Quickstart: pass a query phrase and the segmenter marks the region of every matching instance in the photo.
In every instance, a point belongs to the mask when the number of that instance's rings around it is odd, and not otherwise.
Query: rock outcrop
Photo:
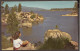
[[[70,36],[71,35],[65,32],[63,32],[58,29],[55,29],[51,30],[51,29],[45,32],[44,42],[48,40],[48,38],[52,37],[53,38],[61,38],[62,37],[68,39],[70,44],[72,44],[73,47],[74,45],[75,50],[78,50],[78,43],[74,41],[70,40],[73,38]]]
[[[17,50],[36,50],[36,46],[35,48],[34,44],[29,43],[28,45],[24,47],[21,47]]]
[[[24,23],[17,25],[20,27],[30,27],[28,28],[32,27],[32,23],[26,22],[28,23]]]
[[[10,48],[2,49],[3,50],[13,50],[13,47],[8,47]]]
[[[21,23],[17,26],[22,27],[26,27],[24,26],[28,27],[32,27],[32,23],[35,22],[39,22],[44,20],[43,16],[40,16],[36,13],[24,12],[18,12],[20,13],[16,12],[15,12],[17,20]],[[2,23],[6,23],[7,25],[7,19],[9,15],[9,14],[4,15],[7,16],[3,18],[3,16],[1,20]]]
[[[70,41],[72,45],[74,45],[76,50],[78,50],[78,43],[74,41]]]
[[[21,47],[17,50],[36,50],[36,47],[34,46],[35,45],[30,43],[24,47]],[[8,47],[10,48],[2,49],[3,50],[13,50],[13,47]]]
[[[52,30],[48,30],[45,34],[45,38],[44,39],[46,40],[50,37],[55,38],[59,38],[57,37],[61,38],[60,37],[68,38],[70,41],[72,39],[70,35],[68,33],[60,31],[59,29],[54,29]]]

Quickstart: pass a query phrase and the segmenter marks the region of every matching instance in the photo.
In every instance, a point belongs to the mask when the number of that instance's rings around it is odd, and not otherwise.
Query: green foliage
[[[31,15],[30,19],[31,18],[32,19],[36,17],[35,15]]]
[[[1,13],[4,13],[4,11],[1,7]]]
[[[57,24],[55,28],[58,29],[58,25]]]
[[[1,1],[1,13],[5,12],[4,11],[3,7],[4,8],[3,6],[2,6],[4,2],[5,1]]]
[[[60,49],[69,49],[70,47],[70,49],[75,47],[73,46],[72,46],[68,39],[62,38],[49,38],[48,40],[44,42],[44,44],[38,49],[41,50],[47,50]],[[68,46],[69,46],[69,47],[68,48]]]
[[[17,6],[15,4],[14,9],[14,11],[18,12],[17,11]]]
[[[7,47],[12,47],[13,45],[8,39],[7,41],[7,37],[2,34],[1,38],[2,36],[1,40],[2,38],[1,44],[2,42],[2,49],[9,48]]]
[[[22,8],[21,9],[21,4],[19,2],[18,11],[19,12],[21,12]]]
[[[77,12],[78,14],[78,2],[75,2],[74,8],[76,13]]]
[[[5,7],[5,14],[8,14],[9,12],[8,7],[9,9],[8,4],[6,4]]]
[[[74,7],[74,8],[78,8],[78,2],[75,2]]]
[[[32,9],[30,13],[33,14],[34,12],[33,13]]]
[[[16,17],[16,14],[14,12],[14,7],[13,9],[12,7],[11,12],[8,17],[7,22],[8,26],[7,27],[8,30],[6,31],[12,35],[17,31],[18,31],[18,25],[19,23]]]
[[[14,10],[15,12],[14,8],[13,6],[10,12],[12,14],[14,14]]]
[[[1,14],[1,17],[6,17],[5,14]]]

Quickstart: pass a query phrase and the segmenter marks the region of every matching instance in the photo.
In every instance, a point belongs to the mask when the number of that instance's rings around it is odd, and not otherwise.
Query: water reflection
[[[36,21],[32,23],[34,25],[32,26],[36,25],[43,24],[44,20],[40,21]]]
[[[28,36],[32,34],[32,28],[22,27],[23,35],[26,36],[27,35]]]
[[[25,36],[28,36],[32,34],[32,28],[22,27],[21,30],[23,33],[21,33]],[[33,26],[36,25],[42,24],[44,22],[42,21],[38,22],[38,21],[34,22],[33,21]]]
[[[60,30],[68,33],[71,35],[73,41],[77,41],[78,43],[78,29],[77,25],[78,27],[77,21],[78,23],[77,19],[78,21],[78,17],[76,17],[72,16],[74,17],[70,16],[66,17],[68,16],[61,16],[59,15],[64,15],[68,13],[71,13],[71,11],[36,11],[34,12],[39,14],[40,15],[44,15],[42,16],[46,19],[44,21],[40,22],[34,22],[32,28],[28,28],[24,27],[20,28],[20,31],[22,35],[21,38],[23,40],[27,40],[31,42],[32,44],[32,42],[36,42],[41,41],[41,43],[44,39],[45,30],[46,31],[49,29],[54,29],[56,24],[57,25],[58,25]],[[5,31],[8,29],[4,28],[4,26],[2,26],[3,28],[2,27],[2,32],[7,32]],[[6,33],[4,34],[7,35]],[[74,37],[75,37],[75,38],[74,39]]]

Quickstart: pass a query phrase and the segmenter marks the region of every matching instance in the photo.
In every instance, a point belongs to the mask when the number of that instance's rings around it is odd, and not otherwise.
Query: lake
[[[33,12],[40,14],[38,15],[43,15],[44,19],[45,18],[43,22],[38,24],[35,24],[31,27],[33,28],[24,28],[26,27],[20,28],[20,31],[22,35],[20,38],[23,40],[27,40],[31,42],[31,43],[35,43],[39,41],[43,42],[44,41],[44,37],[45,33],[48,29],[55,29],[55,26],[58,25],[59,29],[62,31],[69,33],[71,35],[72,39],[73,40],[78,42],[78,17],[72,16],[61,16],[61,15],[69,13],[71,13],[71,11],[35,11]],[[4,32],[6,36],[10,35],[6,33],[6,29],[7,31],[6,27],[2,26],[2,32]]]

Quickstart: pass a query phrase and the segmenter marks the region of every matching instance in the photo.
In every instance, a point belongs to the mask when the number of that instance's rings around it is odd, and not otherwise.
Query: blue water
[[[61,31],[69,33],[71,35],[72,39],[73,40],[78,42],[78,17],[72,16],[61,16],[61,15],[69,13],[71,13],[71,11],[34,11],[34,12],[39,14],[40,15],[44,15],[42,16],[46,19],[43,21],[44,22],[39,24],[33,25],[31,29],[24,28],[20,28],[20,31],[22,35],[20,38],[23,40],[27,40],[31,42],[32,43],[38,42],[39,41],[43,42],[44,41],[44,37],[45,33],[48,29],[55,29],[55,25],[59,25],[58,26]],[[3,31],[4,31],[4,30],[3,29]]]

